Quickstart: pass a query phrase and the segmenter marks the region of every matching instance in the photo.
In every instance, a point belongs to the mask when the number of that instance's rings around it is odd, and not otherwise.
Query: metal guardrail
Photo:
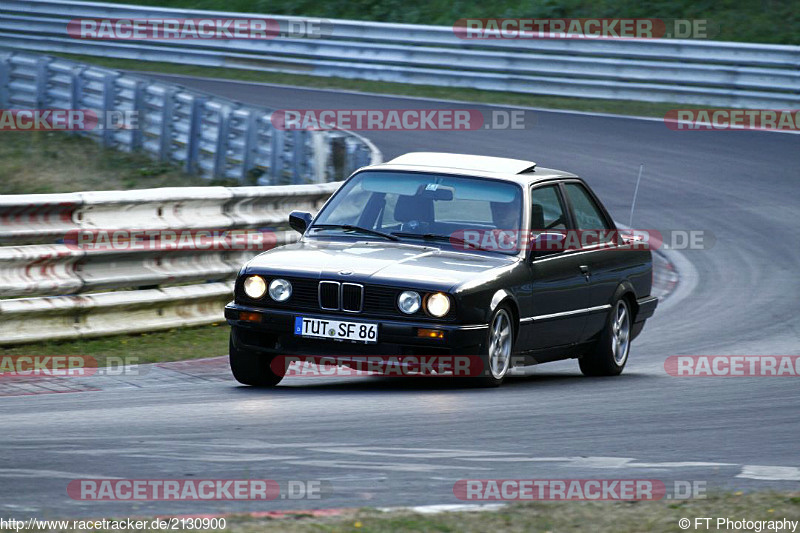
[[[60,52],[193,65],[314,75],[562,96],[682,103],[726,107],[796,107],[800,101],[800,46],[768,45],[674,39],[610,40],[547,39],[523,40],[463,40],[449,27],[336,20],[328,21],[332,32],[323,38],[278,38],[267,40],[100,41],[80,40],[67,36],[67,22],[82,17],[133,18],[187,18],[210,17],[237,18],[244,14],[58,0],[5,0],[0,8],[0,46],[40,51]],[[301,18],[269,15],[283,28]]]
[[[272,186],[175,188],[34,195],[0,195],[0,344],[24,343],[43,339],[62,339],[156,330],[222,321],[224,305],[232,296],[232,279],[243,264],[259,251],[204,249],[183,246],[117,249],[84,248],[63,242],[66,235],[77,230],[236,230],[253,228],[270,231],[270,246],[294,241],[296,234],[286,228],[287,214],[292,209],[316,211],[347,175],[357,168],[382,161],[380,152],[368,139],[347,131],[284,131],[271,124],[271,110],[137,76],[57,58],[20,52],[0,52],[0,109],[89,109],[101,116],[109,111],[138,113],[139,129],[90,129],[82,132],[111,148],[144,151],[160,159],[180,164],[189,173]]]
[[[0,344],[11,345],[45,340],[61,340],[96,337],[117,334],[128,334],[208,324],[222,321],[223,305],[231,299],[232,283],[211,283],[201,285],[178,286],[155,289],[59,297],[0,300]]]
[[[207,229],[222,230],[255,228],[272,231],[275,246],[295,241],[297,234],[286,228],[287,215],[293,208],[315,212],[340,183],[321,184],[262,187],[234,187],[170,188],[129,191],[114,191],[35,195],[0,195],[0,202],[0,253],[0,344],[24,343],[43,339],[63,339],[155,330],[217,322],[223,320],[223,307],[232,297],[232,279],[244,263],[258,252],[190,247],[163,248],[159,247],[94,249],[57,242],[76,230],[178,230]],[[110,289],[125,289],[111,292],[90,292]]]
[[[137,113],[137,128],[93,128],[83,132],[107,146],[127,151],[140,150],[161,160],[179,164],[185,172],[208,177],[235,179],[242,183],[262,185],[312,183],[341,180],[358,168],[380,160],[380,153],[368,140],[354,133],[338,130],[313,131],[307,130],[284,131],[271,124],[271,110],[204,93],[168,83],[57,58],[18,52],[0,53],[0,109],[89,109],[102,118],[106,112]]]

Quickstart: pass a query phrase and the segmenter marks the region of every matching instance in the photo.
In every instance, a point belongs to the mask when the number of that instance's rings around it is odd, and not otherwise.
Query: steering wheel
[[[564,221],[564,216],[562,215],[556,219],[551,223],[544,228],[547,229],[551,229],[560,224],[565,224]]]

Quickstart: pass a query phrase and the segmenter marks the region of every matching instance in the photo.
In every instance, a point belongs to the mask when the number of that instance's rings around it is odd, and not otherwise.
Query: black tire
[[[232,332],[229,342],[229,359],[232,372],[235,379],[241,384],[259,387],[272,387],[278,384],[284,376],[274,373],[271,367],[271,363],[274,357],[264,354],[253,353],[236,347],[234,341]]]
[[[583,374],[587,376],[613,376],[621,374],[627,362],[630,350],[632,323],[632,317],[630,305],[625,298],[621,298],[614,302],[608,315],[606,325],[597,342],[589,352],[579,359],[579,365]],[[619,324],[621,310],[624,310],[624,324]],[[623,331],[625,339],[624,347],[619,344]]]
[[[482,375],[472,380],[472,385],[479,387],[497,387],[501,385],[511,367],[512,356],[515,338],[514,333],[514,316],[507,305],[499,305],[492,315],[487,332],[481,355],[483,363]],[[495,341],[496,334],[495,327],[499,319],[506,324],[500,327],[505,331],[507,330],[507,337],[502,340],[502,344],[508,343],[507,356],[504,365],[492,366],[492,360],[493,346],[496,350]]]

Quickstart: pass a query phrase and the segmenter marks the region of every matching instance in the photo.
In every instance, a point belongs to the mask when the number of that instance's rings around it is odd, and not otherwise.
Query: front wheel
[[[510,368],[512,350],[514,343],[514,328],[512,320],[512,316],[507,307],[501,305],[494,313],[489,324],[484,358],[485,368],[481,377],[477,380],[476,385],[487,387],[496,387],[502,383]]]
[[[632,318],[629,305],[625,299],[621,298],[613,305],[605,327],[597,343],[589,353],[579,359],[580,369],[585,376],[608,376],[619,375],[624,368],[628,358],[630,347]]]
[[[232,372],[235,379],[240,383],[247,385],[261,387],[271,387],[276,385],[282,380],[283,376],[277,374],[272,370],[271,365],[273,357],[250,352],[236,347],[233,338],[233,332],[229,341],[229,359]]]

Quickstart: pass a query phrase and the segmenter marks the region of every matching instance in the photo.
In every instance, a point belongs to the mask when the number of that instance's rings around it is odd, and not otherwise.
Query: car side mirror
[[[292,211],[289,216],[289,223],[290,227],[301,234],[303,234],[311,223],[313,219],[312,215],[308,212],[296,211]]]
[[[565,248],[566,232],[550,231],[544,231],[535,236],[530,239],[529,244],[530,253],[529,257],[532,259],[536,257],[562,252]]]

